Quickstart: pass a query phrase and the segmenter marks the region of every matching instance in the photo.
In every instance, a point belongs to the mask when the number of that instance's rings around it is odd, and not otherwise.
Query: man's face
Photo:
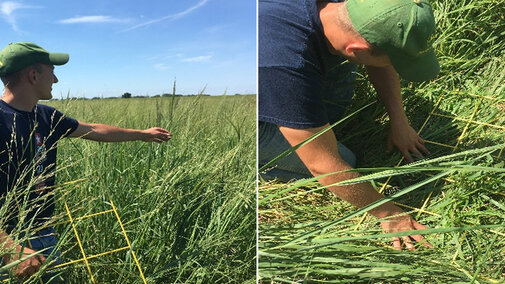
[[[54,74],[54,65],[39,64],[41,70],[36,70],[37,81],[36,86],[37,98],[43,100],[47,100],[52,98],[52,84],[58,82],[57,78]],[[41,71],[40,73],[37,71]]]

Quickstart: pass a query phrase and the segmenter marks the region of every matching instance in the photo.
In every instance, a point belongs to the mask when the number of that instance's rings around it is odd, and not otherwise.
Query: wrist
[[[389,115],[390,125],[393,127],[395,127],[409,125],[409,122],[407,116],[404,114],[399,114],[397,115]]]
[[[371,214],[380,219],[388,217],[405,213],[402,209],[391,202],[388,202],[378,207],[371,210],[370,209],[370,214]]]

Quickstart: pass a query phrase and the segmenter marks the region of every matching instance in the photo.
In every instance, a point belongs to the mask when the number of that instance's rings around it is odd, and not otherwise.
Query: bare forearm
[[[355,178],[360,175],[354,172],[342,172],[353,168],[343,161],[338,153],[336,138],[330,130],[323,134],[311,142],[297,149],[297,154],[311,173],[316,177],[327,173],[340,172],[319,179],[320,183],[326,186],[335,194],[342,199],[359,208],[367,205],[375,201],[382,199],[383,195],[379,193],[368,183],[364,183],[342,186],[330,186],[339,182]],[[291,145],[297,145],[312,135],[325,127],[304,130],[302,129],[293,129],[285,127],[278,127]],[[390,201],[370,211],[371,214],[380,218],[404,212]]]
[[[400,84],[398,75],[392,66],[382,67],[367,66],[367,70],[369,79],[386,109],[390,118],[391,122],[395,123],[397,122],[408,123],[408,121],[403,107]]]
[[[104,124],[92,123],[87,123],[79,121],[79,125],[75,131],[69,135],[70,137],[81,138],[103,142],[117,142],[141,140],[147,142],[155,142],[160,143],[165,142],[171,139],[172,135],[170,132],[162,128],[156,127],[143,130],[135,129],[128,129]]]
[[[401,91],[398,75],[392,66],[378,67],[367,66],[369,78],[376,90],[388,113],[390,120],[390,128],[387,146],[388,152],[392,151],[395,146],[405,157],[406,162],[413,162],[414,160],[411,154],[415,155],[422,158],[423,154],[429,154],[429,152],[424,146],[424,141],[414,129],[410,125],[404,110],[402,102]]]
[[[83,135],[82,138],[96,141],[105,142],[119,142],[128,141],[143,140],[147,138],[146,134],[142,130],[134,129],[129,129],[121,128],[109,125],[101,124],[90,124],[92,130]]]
[[[318,180],[323,185],[331,187],[327,188],[340,198],[359,208],[363,207],[374,202],[384,198],[384,196],[375,190],[369,182],[342,186],[329,186],[341,182],[359,177],[359,174],[355,172],[336,173]],[[382,218],[402,213],[404,211],[391,202],[388,202],[369,211],[369,213],[379,218]],[[333,168],[331,172],[337,172],[352,169],[348,164],[342,164],[341,165]],[[317,175],[319,172],[319,165],[315,164],[316,165],[309,165],[309,169]],[[329,169],[325,169],[322,171],[331,170]]]
[[[358,173],[348,172],[342,172],[352,168],[342,160],[338,152],[337,143],[336,138],[332,131],[327,131],[310,142],[298,148],[296,152],[300,158],[315,177],[329,173],[335,173],[318,179],[320,183],[326,186],[334,193],[342,199],[357,207],[363,207],[384,197],[368,183],[363,183],[341,186],[335,186],[336,183],[358,177]],[[373,215],[379,218],[391,217],[386,220],[381,222],[381,225],[386,232],[394,232],[426,229],[426,227],[418,223],[409,215],[405,215],[403,210],[391,202],[387,202],[369,211]],[[317,128],[305,129],[296,129],[279,126],[279,129],[292,146],[299,144],[328,126],[328,125]],[[421,235],[411,235],[402,237],[404,243],[409,250],[414,250],[413,240],[420,242],[429,247],[433,247],[430,243],[426,242]],[[392,237],[394,249],[401,249],[400,237]]]

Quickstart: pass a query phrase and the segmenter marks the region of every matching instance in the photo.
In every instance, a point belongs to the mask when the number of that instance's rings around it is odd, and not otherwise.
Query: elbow
[[[316,177],[330,173],[333,173],[344,172],[353,168],[345,161],[341,159],[334,159],[336,160],[326,161],[318,161],[310,162],[306,164],[307,169],[311,172],[312,175]]]

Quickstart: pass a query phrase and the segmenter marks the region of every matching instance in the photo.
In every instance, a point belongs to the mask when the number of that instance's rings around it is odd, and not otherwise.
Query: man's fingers
[[[414,245],[412,241],[409,236],[403,236],[402,238],[404,243],[406,246],[408,250],[414,250]]]
[[[165,129],[158,127],[154,127],[149,129],[150,130],[152,130],[165,133],[169,133],[169,131]]]
[[[411,149],[410,153],[411,152],[416,156],[421,158],[425,158],[424,157],[418,150],[415,146]]]
[[[166,141],[168,141],[171,137],[171,133],[167,131],[165,132],[157,133],[156,136],[157,138],[162,139]]]
[[[159,128],[155,128],[159,131],[165,133],[169,133],[169,131],[165,129],[161,128],[157,127]]]
[[[424,237],[420,235],[415,235],[411,237],[418,242],[429,248],[434,248],[434,246],[424,239]],[[425,226],[415,221],[414,221],[413,225],[416,230],[428,229],[429,228]]]
[[[40,263],[41,264],[46,261],[46,258],[42,255],[37,255],[37,257]]]
[[[394,249],[399,250],[401,250],[401,243],[399,237],[394,237],[392,238],[393,242],[393,245]]]
[[[419,235],[413,235],[411,236],[416,242],[420,243],[429,248],[434,248],[433,245],[429,243],[429,242],[425,240],[423,236]]]
[[[429,248],[434,248],[434,246],[427,241],[422,235],[411,235],[413,236],[409,236],[417,242],[420,243]],[[415,221],[413,221],[413,225],[414,229],[419,230],[427,229],[429,228]]]
[[[396,250],[401,250],[402,248],[402,240],[408,250],[415,250],[415,247],[413,242],[410,236],[404,236],[402,237],[394,237],[392,238],[393,244],[393,248]],[[431,248],[433,248],[433,246],[423,239],[421,235],[415,235],[417,236],[412,236],[414,239],[417,238],[421,241],[420,242],[427,246]]]
[[[18,278],[22,279],[26,279],[37,272],[38,268],[31,265],[27,265],[29,266],[26,266],[16,273]]]
[[[421,150],[421,151],[427,155],[431,154],[430,153],[428,149],[424,146],[424,140],[423,143],[419,143],[417,146],[417,148]]]
[[[148,141],[159,143],[165,142],[171,139],[171,133],[153,133],[151,137],[145,140],[143,140],[148,142],[150,142]]]
[[[386,232],[397,232],[413,230],[420,230],[427,229],[427,227],[417,222],[410,217],[406,219],[404,218],[392,220],[393,223],[382,222],[382,226]],[[415,250],[415,243],[420,243],[424,246],[429,248],[433,248],[434,246],[424,239],[423,235],[417,234],[418,235],[400,236],[396,237],[392,237],[393,247],[396,250],[401,250],[403,245],[409,250]]]
[[[409,163],[413,163],[414,161],[410,154],[408,150],[404,150],[406,151],[402,151],[402,153],[404,156],[405,160]]]

